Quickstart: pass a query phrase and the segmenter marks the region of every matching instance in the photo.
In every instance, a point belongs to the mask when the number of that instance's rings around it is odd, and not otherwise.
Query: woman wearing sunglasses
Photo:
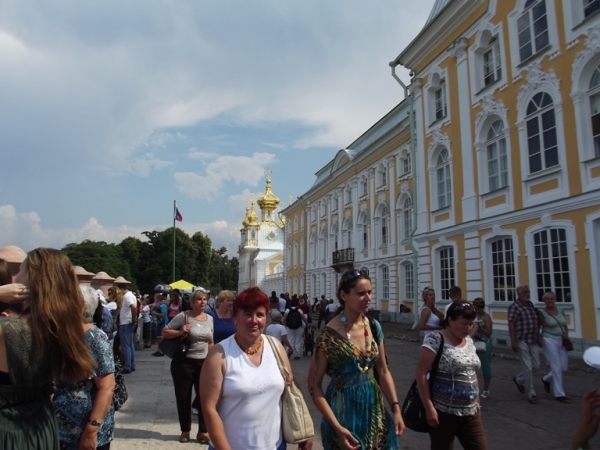
[[[481,363],[470,335],[476,315],[473,306],[469,303],[457,302],[450,305],[445,319],[442,323],[443,330],[433,332],[424,339],[415,375],[419,393],[425,409],[430,430],[431,448],[438,450],[451,449],[456,436],[465,450],[487,450],[487,443],[485,433],[481,419],[477,373]],[[440,345],[444,346],[431,390],[426,376],[431,370]]]
[[[336,293],[342,308],[340,313],[329,321],[317,340],[317,349],[309,373],[309,388],[315,404],[322,414],[321,436],[324,449],[398,449],[398,438],[405,429],[392,376],[387,367],[381,325],[376,321],[371,322],[366,318],[371,300],[371,282],[367,273],[355,270],[343,274]],[[325,373],[332,379],[325,393],[322,389],[322,383]],[[384,395],[389,402],[393,417],[386,411],[383,399]],[[375,371],[380,381],[375,380]]]

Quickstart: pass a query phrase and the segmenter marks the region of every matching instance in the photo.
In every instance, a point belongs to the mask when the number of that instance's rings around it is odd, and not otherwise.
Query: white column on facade
[[[389,199],[388,203],[389,219],[387,234],[388,234],[388,255],[396,255],[398,251],[396,245],[396,238],[397,234],[396,225],[395,202],[396,194],[396,169],[397,155],[394,155],[389,161],[388,184],[389,182]]]
[[[398,265],[395,261],[388,264],[389,290],[389,296],[388,311],[393,312],[398,312],[399,298],[400,296],[398,286],[399,288],[398,277],[399,277],[398,270]]]
[[[416,177],[416,189],[418,193],[418,198],[417,203],[413,206],[417,212],[417,227],[416,234],[422,234],[428,232],[429,228],[429,217],[427,188],[428,176],[428,169],[427,152],[425,146],[424,102],[425,98],[422,92],[422,79],[414,79],[410,86],[411,95],[414,95],[414,110],[416,126],[416,161],[412,161],[412,170]]]
[[[362,241],[358,237],[359,229],[358,231],[357,220],[359,211],[358,206],[358,199],[359,195],[358,184],[358,179],[354,179],[350,182],[352,193],[352,220],[353,230],[352,228],[353,236],[353,243],[355,250],[360,251],[360,247],[359,243]]]
[[[456,57],[458,88],[459,116],[460,125],[461,143],[463,192],[462,203],[462,222],[466,222],[478,219],[477,191],[475,187],[475,176],[470,175],[475,173],[473,150],[471,122],[472,122],[470,102],[471,97],[470,92],[468,68],[468,61],[467,42],[466,38],[460,38],[451,50],[452,55]],[[452,176],[454,180],[458,180],[459,177]],[[458,172],[454,170],[455,175]]]
[[[376,190],[377,183],[376,176],[376,168],[369,168],[368,171],[369,193],[368,227],[369,233],[368,240],[369,238],[369,254],[372,258],[376,257],[375,229],[376,225],[377,226],[374,220],[374,213],[377,202],[378,196]]]

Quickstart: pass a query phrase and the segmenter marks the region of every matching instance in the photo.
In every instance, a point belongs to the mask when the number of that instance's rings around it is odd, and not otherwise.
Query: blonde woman
[[[553,387],[556,400],[562,403],[572,403],[566,396],[562,382],[563,378],[563,373],[568,370],[568,355],[563,343],[563,337],[568,337],[568,327],[565,316],[556,306],[556,295],[552,292],[547,292],[543,295],[542,299],[545,304],[545,308],[541,310],[541,326],[542,334],[540,345],[543,347],[545,356],[550,366],[550,372],[541,378],[542,379],[546,393],[551,393],[551,386]]]
[[[418,325],[418,329],[424,332],[424,336],[428,335],[433,331],[441,329],[440,323],[444,318],[444,314],[435,307],[435,290],[431,288],[427,287],[423,290],[422,295],[423,305],[420,311],[420,316]]]
[[[171,373],[173,380],[181,432],[179,441],[184,443],[189,441],[192,421],[191,405],[192,397],[192,388],[196,390],[196,395],[200,396],[200,387],[199,382],[203,364],[209,350],[213,345],[213,318],[204,312],[207,302],[207,294],[198,290],[193,292],[190,298],[191,311],[182,312],[175,316],[162,331],[162,336],[166,339],[173,339],[186,334],[191,345],[183,362],[171,360]],[[198,415],[198,427],[197,440],[201,443],[209,443],[209,438],[201,408]]]

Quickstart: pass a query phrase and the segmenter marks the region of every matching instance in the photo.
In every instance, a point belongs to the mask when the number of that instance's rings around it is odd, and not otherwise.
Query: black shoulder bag
[[[185,361],[190,344],[187,334],[183,334],[183,335],[170,339],[163,338],[159,345],[159,350],[174,361],[181,362]],[[185,324],[188,325],[188,313],[184,311],[185,319]]]
[[[402,405],[402,415],[406,426],[413,431],[425,433],[429,431],[429,426],[427,422],[425,408],[418,392],[418,388],[416,380],[414,380]],[[444,337],[440,332],[441,341],[433,364],[429,376],[428,382],[431,396],[431,390],[437,371],[439,363],[444,347]]]

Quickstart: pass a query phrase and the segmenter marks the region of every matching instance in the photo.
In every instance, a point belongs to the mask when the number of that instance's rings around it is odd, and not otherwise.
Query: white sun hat
[[[590,366],[597,369],[600,369],[600,347],[594,346],[586,349],[583,355],[583,360]]]

